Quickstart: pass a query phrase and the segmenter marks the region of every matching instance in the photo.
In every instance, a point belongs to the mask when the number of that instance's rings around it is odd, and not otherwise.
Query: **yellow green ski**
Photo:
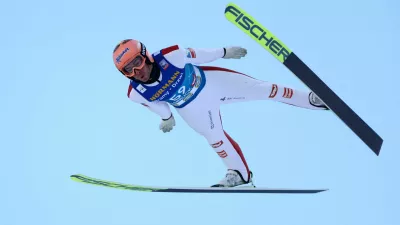
[[[280,62],[284,65],[320,98],[328,107],[332,111],[377,155],[379,155],[383,141],[381,137],[367,124],[341,99],[286,45],[280,40],[276,36],[253,17],[237,5],[233,3],[229,3],[225,9],[225,18],[249,36],[276,58]]]
[[[329,189],[283,189],[261,188],[246,187],[238,188],[240,187],[235,188],[205,187],[162,187],[144,186],[129,184],[120,183],[112,181],[102,180],[94,178],[79,174],[75,175],[70,176],[73,181],[89,184],[112,188],[125,190],[147,192],[159,192],[182,193],[256,193],[295,194],[310,194],[322,192]]]

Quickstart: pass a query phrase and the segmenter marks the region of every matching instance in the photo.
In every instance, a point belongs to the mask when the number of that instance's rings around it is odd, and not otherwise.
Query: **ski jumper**
[[[150,84],[141,84],[131,81],[128,90],[128,96],[130,100],[143,105],[163,119],[167,119],[172,115],[169,105],[173,106],[186,123],[194,130],[206,139],[211,147],[222,160],[227,169],[238,170],[246,182],[249,178],[250,170],[243,153],[237,142],[233,140],[223,128],[220,112],[220,105],[238,102],[261,100],[272,100],[303,108],[320,110],[322,108],[311,105],[309,99],[310,91],[302,91],[256,79],[242,73],[220,67],[204,66],[198,66],[224,57],[224,48],[209,49],[195,48],[182,48],[176,45],[161,50],[153,54],[156,63],[160,68],[161,76],[157,82]]]

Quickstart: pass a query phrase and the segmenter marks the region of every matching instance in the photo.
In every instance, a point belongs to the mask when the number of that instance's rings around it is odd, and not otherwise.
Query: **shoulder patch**
[[[161,52],[164,56],[165,55],[171,52],[179,49],[178,45],[174,45],[169,47],[168,47],[161,50]]]
[[[186,57],[189,58],[196,58],[196,53],[194,49],[192,48],[185,48],[186,52]]]
[[[128,99],[130,96],[130,94],[132,90],[132,86],[129,84],[127,95]]]

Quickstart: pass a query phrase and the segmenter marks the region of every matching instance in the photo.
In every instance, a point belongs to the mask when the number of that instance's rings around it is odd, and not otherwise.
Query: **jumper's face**
[[[140,81],[145,82],[149,80],[152,67],[152,65],[149,65],[145,63],[145,58],[142,56],[139,55],[125,65],[124,68],[124,72],[126,72],[127,73],[129,78],[134,78]]]
[[[135,79],[136,79],[142,82],[147,82],[150,78],[151,71],[152,69],[152,65],[145,64],[141,69],[135,70]]]

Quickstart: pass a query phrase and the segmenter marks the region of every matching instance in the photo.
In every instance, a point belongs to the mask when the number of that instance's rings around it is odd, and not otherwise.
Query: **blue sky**
[[[209,64],[241,71],[257,78],[301,89],[308,89],[279,62],[224,17],[224,9],[229,1],[117,1],[24,1],[2,2],[0,9],[2,33],[0,37],[1,53],[1,109],[0,213],[1,223],[9,225],[36,224],[45,225],[98,224],[138,225],[271,224],[335,225],[339,224],[390,225],[400,224],[399,211],[399,150],[397,142],[399,138],[399,58],[400,20],[398,15],[400,4],[396,0],[278,1],[234,1],[276,35],[293,50],[355,111],[385,139],[379,158],[332,113],[305,110],[274,102],[260,101],[224,106],[221,110],[225,129],[240,145],[254,173],[257,186],[284,188],[330,188],[329,192],[312,195],[217,195],[146,193],[124,191],[81,184],[71,181],[68,176],[76,173],[128,183],[163,186],[209,186],[222,178],[225,172],[222,162],[204,139],[188,127],[179,116],[173,132],[165,134],[158,130],[159,118],[143,107],[130,102],[126,97],[128,82],[112,65],[112,51],[116,43],[125,38],[140,39],[152,51],[175,44],[187,47],[211,48],[239,45],[248,49],[247,57],[240,60],[219,60]]]

